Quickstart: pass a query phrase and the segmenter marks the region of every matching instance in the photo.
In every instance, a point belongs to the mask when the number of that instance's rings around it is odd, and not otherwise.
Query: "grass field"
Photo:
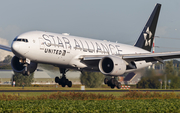
[[[78,85],[70,88],[68,87],[62,87],[58,85],[58,87],[54,86],[56,85],[50,87],[46,86],[42,87],[27,87],[21,88],[23,87],[17,87],[7,86],[5,87],[0,85],[0,90],[81,90],[81,85]],[[109,87],[102,87],[100,88],[85,88],[85,90],[124,90],[122,89],[118,89],[116,88],[112,89]],[[131,88],[128,90],[141,90],[139,91],[144,90],[165,90],[163,89],[143,89]],[[169,89],[173,91],[173,90],[177,90],[175,89]]]
[[[56,92],[18,92],[20,90],[81,90],[80,85],[79,88],[74,87],[72,88],[64,87],[66,88],[60,87],[60,86],[56,88],[55,86],[53,87],[23,87],[25,88],[19,87],[2,87],[1,85],[0,90],[17,90],[17,92],[4,92],[0,92],[0,94],[16,95],[25,96],[38,96],[44,94],[52,94]],[[89,93],[100,94],[104,94],[109,95],[120,96],[127,93],[128,92],[91,92]],[[124,90],[122,89],[112,89],[108,87],[104,87],[106,88],[85,88],[85,90]],[[143,91],[143,89],[131,89],[128,91],[135,90]],[[176,94],[180,94],[180,92],[175,92]],[[169,92],[161,92],[164,93],[171,93]],[[149,89],[147,90],[151,90],[153,89]],[[86,93],[88,93],[87,91]]]
[[[43,94],[47,94],[48,95],[56,93],[57,92],[12,92],[14,93],[10,92],[0,92],[0,95],[4,94],[9,95],[24,96],[39,96]],[[120,96],[126,93],[127,92],[85,92],[85,93],[100,94],[109,95]]]
[[[60,87],[55,88],[57,87],[24,87],[24,89],[21,87],[2,87],[1,85],[0,90],[17,90],[17,92],[4,92],[0,92],[0,94],[16,95],[25,96],[38,96],[44,94],[49,94],[47,95],[52,94],[56,92],[18,92],[20,90],[81,90],[80,85],[79,88],[74,87],[72,88],[64,87],[66,88]],[[128,92],[87,92],[85,93],[101,94],[109,95],[120,96],[127,93]],[[121,89],[112,89],[108,87],[104,87],[106,88],[85,88],[85,90],[123,90]],[[131,89],[128,91],[135,90],[143,91],[143,89]],[[180,94],[180,92],[175,92],[176,94]],[[170,93],[168,92],[161,92],[164,93]],[[149,89],[147,90],[151,90],[153,89]]]
[[[175,99],[161,100],[153,99],[151,100],[103,100],[99,101],[95,100],[61,100],[63,101],[55,100],[40,100],[42,101],[37,100],[19,101],[0,101],[0,112],[6,112],[4,113],[10,112],[17,113],[22,112],[20,113],[33,112],[41,112],[39,113],[47,112],[58,113],[56,112],[65,113],[104,113],[108,112],[113,113],[167,113],[179,113],[180,111],[180,100]]]
[[[140,113],[149,112],[180,112],[180,95],[175,93],[167,93],[161,94],[163,93],[139,92],[132,91],[134,92],[122,93],[112,92],[112,94],[111,95],[107,94],[87,93],[76,93],[72,92],[68,93],[63,93],[59,92],[53,93],[38,93],[38,95],[34,95],[37,93],[20,93],[20,95],[19,96],[17,92],[12,95],[8,95],[8,93],[4,94],[0,94],[0,112],[12,112],[14,113],[19,112],[23,113],[28,112],[69,112],[78,113],[91,112],[95,113],[104,112],[111,112],[115,113],[117,112],[132,113],[136,112]]]
[[[132,113],[137,112],[141,113],[148,112],[180,112],[180,92],[157,92],[159,93],[153,92],[144,92],[140,91],[136,92],[131,91],[129,92],[90,92],[76,93],[72,92],[68,93],[56,92],[18,92],[20,90],[57,90],[70,90],[68,89],[75,90],[80,90],[80,88],[67,88],[57,87],[59,88],[51,87],[26,87],[22,89],[22,87],[0,87],[0,90],[17,90],[17,92],[9,93],[10,92],[1,92],[0,95],[0,112],[15,112],[13,113],[20,112],[24,113],[27,112],[74,112],[72,113],[91,112],[95,113],[104,112],[122,112],[127,113],[125,112]],[[100,88],[86,88],[86,90],[116,90],[118,89]]]

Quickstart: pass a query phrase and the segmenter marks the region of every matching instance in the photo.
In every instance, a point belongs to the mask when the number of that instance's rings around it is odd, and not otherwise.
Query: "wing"
[[[11,49],[11,47],[3,45],[0,44],[0,49],[7,51],[12,52]]]
[[[120,57],[124,60],[127,61],[142,61],[142,60],[147,62],[151,62],[158,61],[162,62],[163,60],[176,58],[180,58],[180,51],[176,51],[178,52],[170,52],[154,53],[149,53],[133,54],[127,54],[119,56]],[[104,57],[108,55],[83,55],[85,56],[81,56],[82,62],[83,62],[87,65],[93,65],[91,66],[95,65],[97,66],[100,60]],[[96,62],[97,64],[95,64]]]
[[[176,58],[180,58],[180,51],[176,51],[178,52],[167,52],[157,53],[153,53],[139,54],[134,54],[124,55],[123,54],[122,59],[127,60],[134,61],[138,61],[145,60],[147,62],[160,61],[161,62],[163,60]]]

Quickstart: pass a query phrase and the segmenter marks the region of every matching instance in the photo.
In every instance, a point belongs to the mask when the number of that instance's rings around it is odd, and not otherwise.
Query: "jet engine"
[[[116,76],[124,74],[126,70],[126,64],[124,60],[119,57],[113,56],[107,56],[103,58],[102,58],[99,63],[99,69],[101,72],[102,73],[105,75]]]
[[[29,75],[29,74],[34,72],[37,68],[37,63],[31,61],[29,64],[25,62],[27,61],[25,59],[21,59],[16,56],[14,56],[11,61],[11,67],[13,68],[14,72],[21,73],[24,75]]]

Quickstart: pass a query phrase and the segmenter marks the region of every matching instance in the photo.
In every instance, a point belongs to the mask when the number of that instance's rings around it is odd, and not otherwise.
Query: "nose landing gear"
[[[115,87],[117,87],[119,90],[121,87],[121,83],[120,83],[114,78],[109,79],[109,81],[106,77],[104,80],[104,84],[107,84],[109,86],[113,89]]]
[[[62,86],[63,87],[65,87],[67,84],[68,87],[72,87],[72,82],[67,79],[65,75],[65,73],[69,70],[64,69],[60,69],[60,73],[62,73],[62,77],[61,78],[57,77],[55,77],[55,82]]]

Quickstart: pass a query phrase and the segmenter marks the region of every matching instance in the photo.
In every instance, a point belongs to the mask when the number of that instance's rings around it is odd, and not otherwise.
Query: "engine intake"
[[[117,76],[120,75],[124,74],[126,70],[126,64],[124,60],[118,57],[114,56],[107,56],[103,58],[102,58],[99,63],[99,69],[101,72],[102,73],[105,75]]]
[[[33,73],[37,68],[37,63],[31,61],[29,65],[28,63],[25,67],[25,63],[27,63],[23,60],[19,60],[21,59],[16,56],[14,56],[11,61],[11,67],[12,67],[14,72],[20,73],[24,74],[26,70],[27,72],[26,73]],[[27,65],[27,70],[26,68]]]

